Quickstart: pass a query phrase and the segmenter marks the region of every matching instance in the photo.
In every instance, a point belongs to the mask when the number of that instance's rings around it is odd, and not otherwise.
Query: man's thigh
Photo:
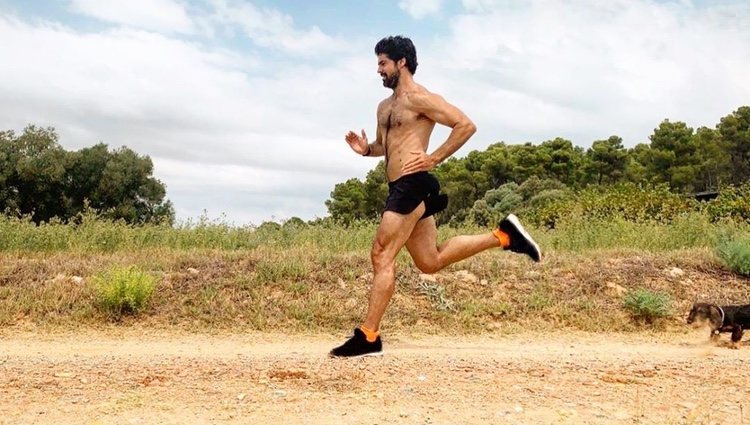
[[[425,209],[424,203],[421,203],[415,210],[408,214],[401,214],[391,211],[384,212],[373,243],[373,252],[381,252],[394,258],[409,238],[414,228],[417,224],[424,213]]]

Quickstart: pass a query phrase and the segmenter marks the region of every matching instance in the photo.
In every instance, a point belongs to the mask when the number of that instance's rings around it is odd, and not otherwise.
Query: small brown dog
[[[739,344],[743,334],[743,328],[750,328],[750,305],[734,305],[720,306],[708,303],[695,303],[692,308],[687,319],[687,323],[696,326],[708,324],[711,330],[711,340],[717,341],[721,332],[732,332],[731,340],[732,342],[731,348],[739,348]]]

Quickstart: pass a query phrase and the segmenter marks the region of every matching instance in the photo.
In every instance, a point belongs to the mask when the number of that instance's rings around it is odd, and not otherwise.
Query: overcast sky
[[[0,0],[0,130],[20,131],[28,124],[56,127],[63,147],[73,151],[102,141],[114,149],[124,145],[153,159],[156,177],[166,184],[168,198],[174,202],[178,219],[196,218],[205,210],[212,219],[224,214],[229,222],[239,225],[298,217],[308,219],[327,215],[324,204],[335,184],[352,177],[363,178],[378,160],[356,156],[343,141],[345,132],[364,128],[373,139],[377,102],[390,94],[377,75],[373,46],[383,35],[402,34],[412,37],[418,51],[417,81],[465,111],[478,127],[478,133],[455,155],[462,156],[496,142],[521,143],[564,137],[587,149],[594,140],[620,135],[628,147],[645,141],[662,119],[685,121],[691,127],[708,126],[750,101],[750,1],[560,0],[360,0],[305,1],[287,0]],[[435,130],[430,149],[435,149],[447,137],[447,130]]]

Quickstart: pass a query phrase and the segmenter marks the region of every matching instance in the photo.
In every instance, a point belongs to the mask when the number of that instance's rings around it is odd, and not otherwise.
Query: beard
[[[383,86],[391,89],[395,89],[398,85],[400,75],[400,71],[398,70],[393,73],[394,74],[388,75],[386,74],[383,78]]]

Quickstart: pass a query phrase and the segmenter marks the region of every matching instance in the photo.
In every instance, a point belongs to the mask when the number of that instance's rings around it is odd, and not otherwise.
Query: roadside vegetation
[[[563,138],[517,145],[500,142],[461,158],[451,158],[434,170],[451,200],[448,209],[437,216],[440,241],[459,234],[486,232],[510,211],[518,215],[545,251],[542,265],[494,249],[429,276],[421,274],[403,252],[398,259],[397,291],[384,323],[390,329],[425,332],[511,332],[523,329],[609,331],[683,328],[685,315],[693,302],[750,303],[750,106],[741,106],[712,127],[691,128],[679,121],[662,120],[647,142],[626,149],[618,135],[596,141],[587,150]],[[358,324],[366,309],[370,270],[369,251],[387,189],[382,161],[363,180],[350,179],[333,187],[326,217],[307,222],[298,218],[252,226],[235,226],[216,219],[177,223],[163,184],[154,178],[151,160],[126,148],[112,150],[103,143],[76,151],[62,149],[54,129],[29,126],[21,134],[0,131],[0,290],[0,326],[97,326],[111,323],[195,329],[223,328],[292,331],[338,331]]]
[[[283,224],[267,223],[258,227],[236,227],[208,220],[174,225],[132,225],[95,217],[94,213],[81,215],[76,225],[54,222],[37,225],[27,219],[0,218],[0,326],[102,326],[112,323],[193,330],[219,329],[310,332],[338,332],[357,324],[365,312],[370,278],[369,249],[376,224],[361,221],[344,226],[324,219],[313,224],[293,220]],[[697,212],[674,217],[669,223],[650,220],[631,221],[621,217],[595,218],[574,214],[559,220],[554,228],[531,226],[530,231],[545,249],[544,263],[538,264],[498,250],[488,251],[430,276],[419,273],[405,252],[399,258],[397,291],[384,324],[391,331],[442,333],[510,332],[525,330],[577,329],[587,331],[633,331],[647,329],[684,329],[684,316],[694,301],[745,302],[750,298],[750,282],[743,274],[743,255],[726,257],[721,253],[746,252],[724,241],[745,241],[750,229],[747,222],[729,219],[713,220],[709,214]],[[439,227],[441,241],[457,234],[488,231],[487,227],[471,225]]]

